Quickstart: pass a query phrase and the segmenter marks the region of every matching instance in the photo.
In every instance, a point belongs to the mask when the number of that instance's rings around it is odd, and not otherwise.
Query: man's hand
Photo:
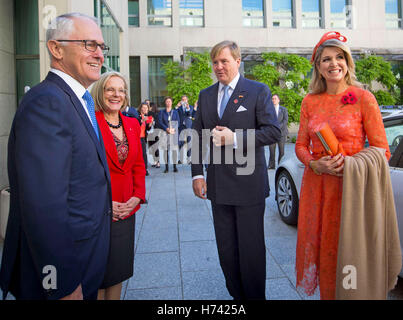
[[[204,178],[201,178],[193,180],[193,188],[194,194],[198,197],[202,199],[206,199],[207,186],[206,182]]]
[[[220,126],[216,126],[212,131],[213,142],[216,147],[218,147],[226,145],[233,145],[234,143],[234,134],[229,128]]]
[[[83,300],[83,297],[81,283],[71,294],[64,297],[59,300]]]

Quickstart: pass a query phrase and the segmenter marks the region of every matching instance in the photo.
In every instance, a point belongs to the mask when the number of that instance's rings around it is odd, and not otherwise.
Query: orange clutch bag
[[[338,140],[334,134],[328,123],[324,123],[319,130],[315,132],[317,136],[321,142],[327,154],[332,155],[336,155],[340,153],[345,156],[346,154],[343,148],[341,143]]]

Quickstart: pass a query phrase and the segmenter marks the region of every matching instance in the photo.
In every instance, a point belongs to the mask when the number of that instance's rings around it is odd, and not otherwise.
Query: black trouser
[[[284,154],[284,149],[286,140],[286,136],[282,137],[281,137],[280,141],[269,146],[270,154],[269,162],[268,167],[270,168],[274,168],[275,166],[275,161],[276,145],[277,143],[279,150],[278,163],[280,163],[280,161]]]
[[[169,163],[169,153],[171,148],[168,146],[169,147],[165,150],[163,150],[164,159],[166,166],[167,167]],[[172,152],[172,163],[173,163],[175,167],[178,161],[178,151],[175,149],[173,149]]]
[[[235,300],[246,299],[265,299],[266,263],[266,252],[264,234],[264,224],[263,220],[265,207],[265,201],[261,204],[252,206],[239,206],[223,205],[217,204],[212,201],[212,208],[217,245],[220,262],[226,281],[226,285],[229,292]]]
[[[154,162],[159,162],[159,150],[158,148],[153,152],[151,152],[154,160]],[[148,145],[150,149],[151,150],[152,150],[151,147],[156,143],[159,141],[159,136],[155,136],[155,140],[153,141],[148,141]]]
[[[141,138],[141,142],[142,148],[143,157],[145,165],[145,169],[147,170],[147,147],[146,140],[145,138]]]

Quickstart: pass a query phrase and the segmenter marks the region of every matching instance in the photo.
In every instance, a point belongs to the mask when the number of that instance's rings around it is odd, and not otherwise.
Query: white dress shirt
[[[277,104],[278,105],[274,105],[274,106],[276,113],[277,118],[278,118],[279,110],[279,105]]]
[[[86,90],[79,82],[69,75],[57,69],[51,68],[50,71],[61,77],[72,90],[76,95],[80,101],[91,123],[92,123],[91,118],[87,109],[87,107],[85,101],[83,100],[83,96]]]

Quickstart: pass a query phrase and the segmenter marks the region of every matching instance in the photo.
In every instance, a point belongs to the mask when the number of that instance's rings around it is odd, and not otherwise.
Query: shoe
[[[173,170],[174,172],[178,172],[178,170],[175,164]]]
[[[158,161],[157,164],[155,166],[156,168],[160,168],[160,163]]]
[[[269,166],[268,169],[270,170],[274,170],[276,168],[272,166]]]
[[[147,169],[146,174],[146,176],[149,176],[150,175]]]
[[[169,171],[168,165],[166,165],[166,167],[164,171],[164,173],[168,173]]]
[[[182,164],[181,159],[180,161],[179,159],[178,164]]]
[[[148,204],[148,200],[145,200],[144,204]]]

